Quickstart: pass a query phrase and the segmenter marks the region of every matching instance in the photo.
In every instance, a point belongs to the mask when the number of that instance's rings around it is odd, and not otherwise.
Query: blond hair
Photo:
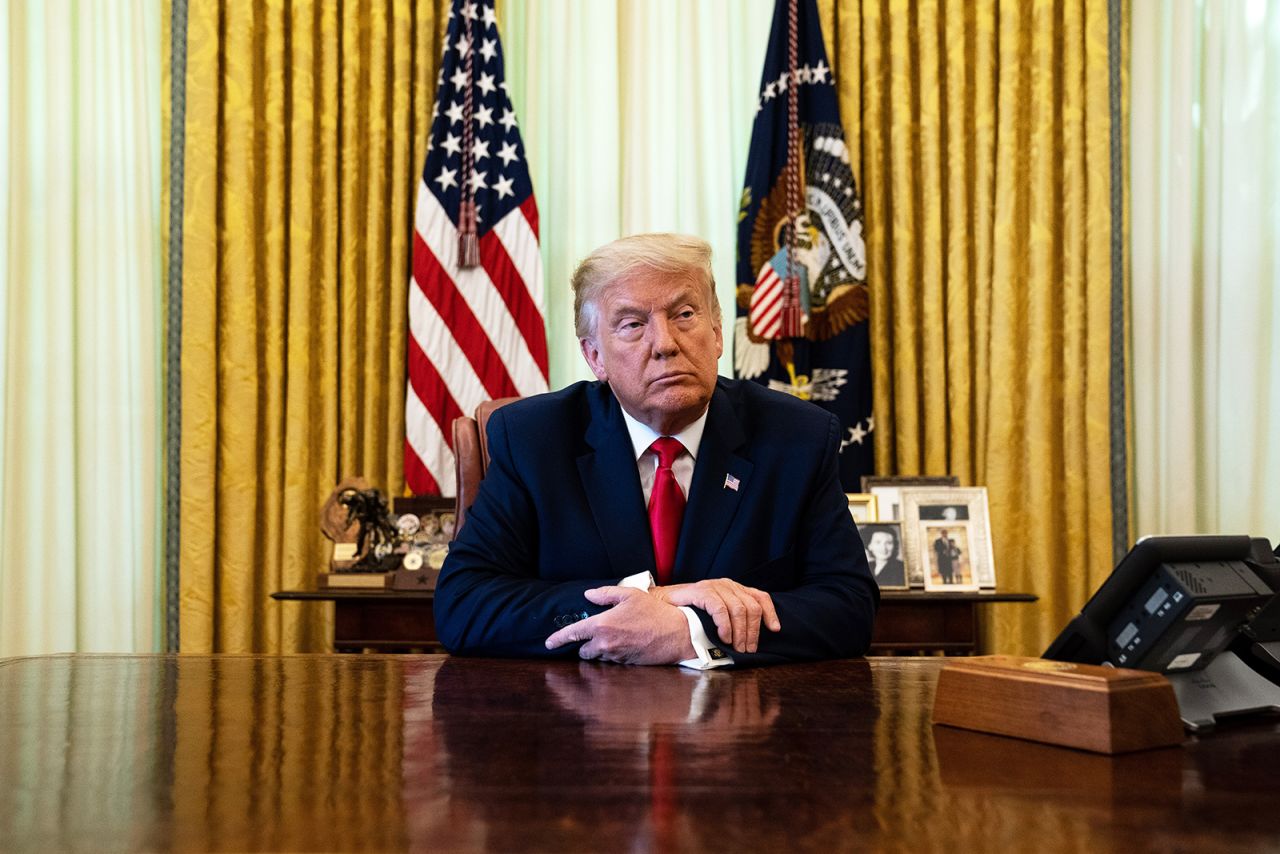
[[[597,303],[602,292],[619,281],[641,271],[677,278],[691,279],[704,288],[709,307],[716,326],[721,324],[721,312],[711,266],[711,247],[707,242],[695,236],[669,233],[647,233],[620,238],[595,250],[578,265],[571,280],[574,297],[575,329],[578,338],[588,338],[594,334],[597,320]]]

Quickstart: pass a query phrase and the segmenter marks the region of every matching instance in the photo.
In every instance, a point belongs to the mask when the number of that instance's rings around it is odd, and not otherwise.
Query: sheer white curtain
[[[0,623],[0,656],[65,651],[151,651],[158,648],[158,512],[157,508],[160,329],[160,3],[154,2],[73,3],[68,0],[16,0],[0,4],[0,109],[7,120],[0,136]]]
[[[1280,238],[1280,4],[1259,0],[1199,0],[1174,3],[1143,2],[1133,4],[1131,61],[1134,435],[1137,533],[1247,533],[1280,539]]]
[[[711,242],[718,290],[728,330],[734,314],[736,221],[756,100],[774,0],[520,0],[499,3],[508,79],[526,145],[539,210],[547,295],[547,326],[552,388],[590,377],[574,338],[569,280],[576,263],[594,248],[619,236],[646,231],[676,231],[696,234]],[[730,337],[719,370],[731,375]]]

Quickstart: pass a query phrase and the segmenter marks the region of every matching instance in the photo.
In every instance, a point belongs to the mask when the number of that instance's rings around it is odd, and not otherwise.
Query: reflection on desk
[[[63,656],[0,662],[0,849],[435,850],[836,849],[1208,849],[1280,846],[1271,805],[1280,786],[1280,724],[1275,720],[1229,726],[1176,748],[1111,758],[929,725],[938,659],[876,659],[709,673],[571,662],[469,660],[430,656],[153,657]]]

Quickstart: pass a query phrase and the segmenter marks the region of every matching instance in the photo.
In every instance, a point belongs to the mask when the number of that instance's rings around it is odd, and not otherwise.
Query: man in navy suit
[[[583,355],[599,381],[521,400],[495,411],[488,423],[489,469],[442,571],[435,594],[436,629],[441,642],[455,654],[506,656],[568,655],[635,664],[678,664],[698,668],[863,655],[867,649],[879,596],[838,478],[839,420],[810,403],[753,384],[716,377],[723,341],[707,243],[682,235],[638,235],[603,246],[581,263],[573,278],[577,330]]]

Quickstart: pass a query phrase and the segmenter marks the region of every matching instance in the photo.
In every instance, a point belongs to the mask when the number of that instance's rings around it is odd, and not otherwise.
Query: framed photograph
[[[905,488],[901,492],[904,545],[907,563],[913,585],[925,586],[926,576],[924,560],[926,548],[924,522],[967,526],[968,552],[965,557],[978,589],[994,589],[996,585],[986,487],[956,487],[952,488]],[[953,585],[945,589],[964,589]]]
[[[877,583],[881,589],[892,589],[905,590],[909,587],[902,546],[902,526],[900,522],[872,522],[859,526],[859,531],[867,556],[868,562]]]
[[[879,518],[883,520],[901,520],[901,491],[905,488],[936,487],[959,487],[958,477],[952,476],[911,476],[895,477],[863,476],[861,480],[862,492],[877,495]]]
[[[919,524],[919,532],[922,543],[923,570],[925,589],[932,591],[976,591],[980,589],[976,579],[973,558],[973,523],[942,520],[921,520]]]
[[[846,493],[850,515],[858,525],[877,520],[877,501],[876,496],[864,493]]]

